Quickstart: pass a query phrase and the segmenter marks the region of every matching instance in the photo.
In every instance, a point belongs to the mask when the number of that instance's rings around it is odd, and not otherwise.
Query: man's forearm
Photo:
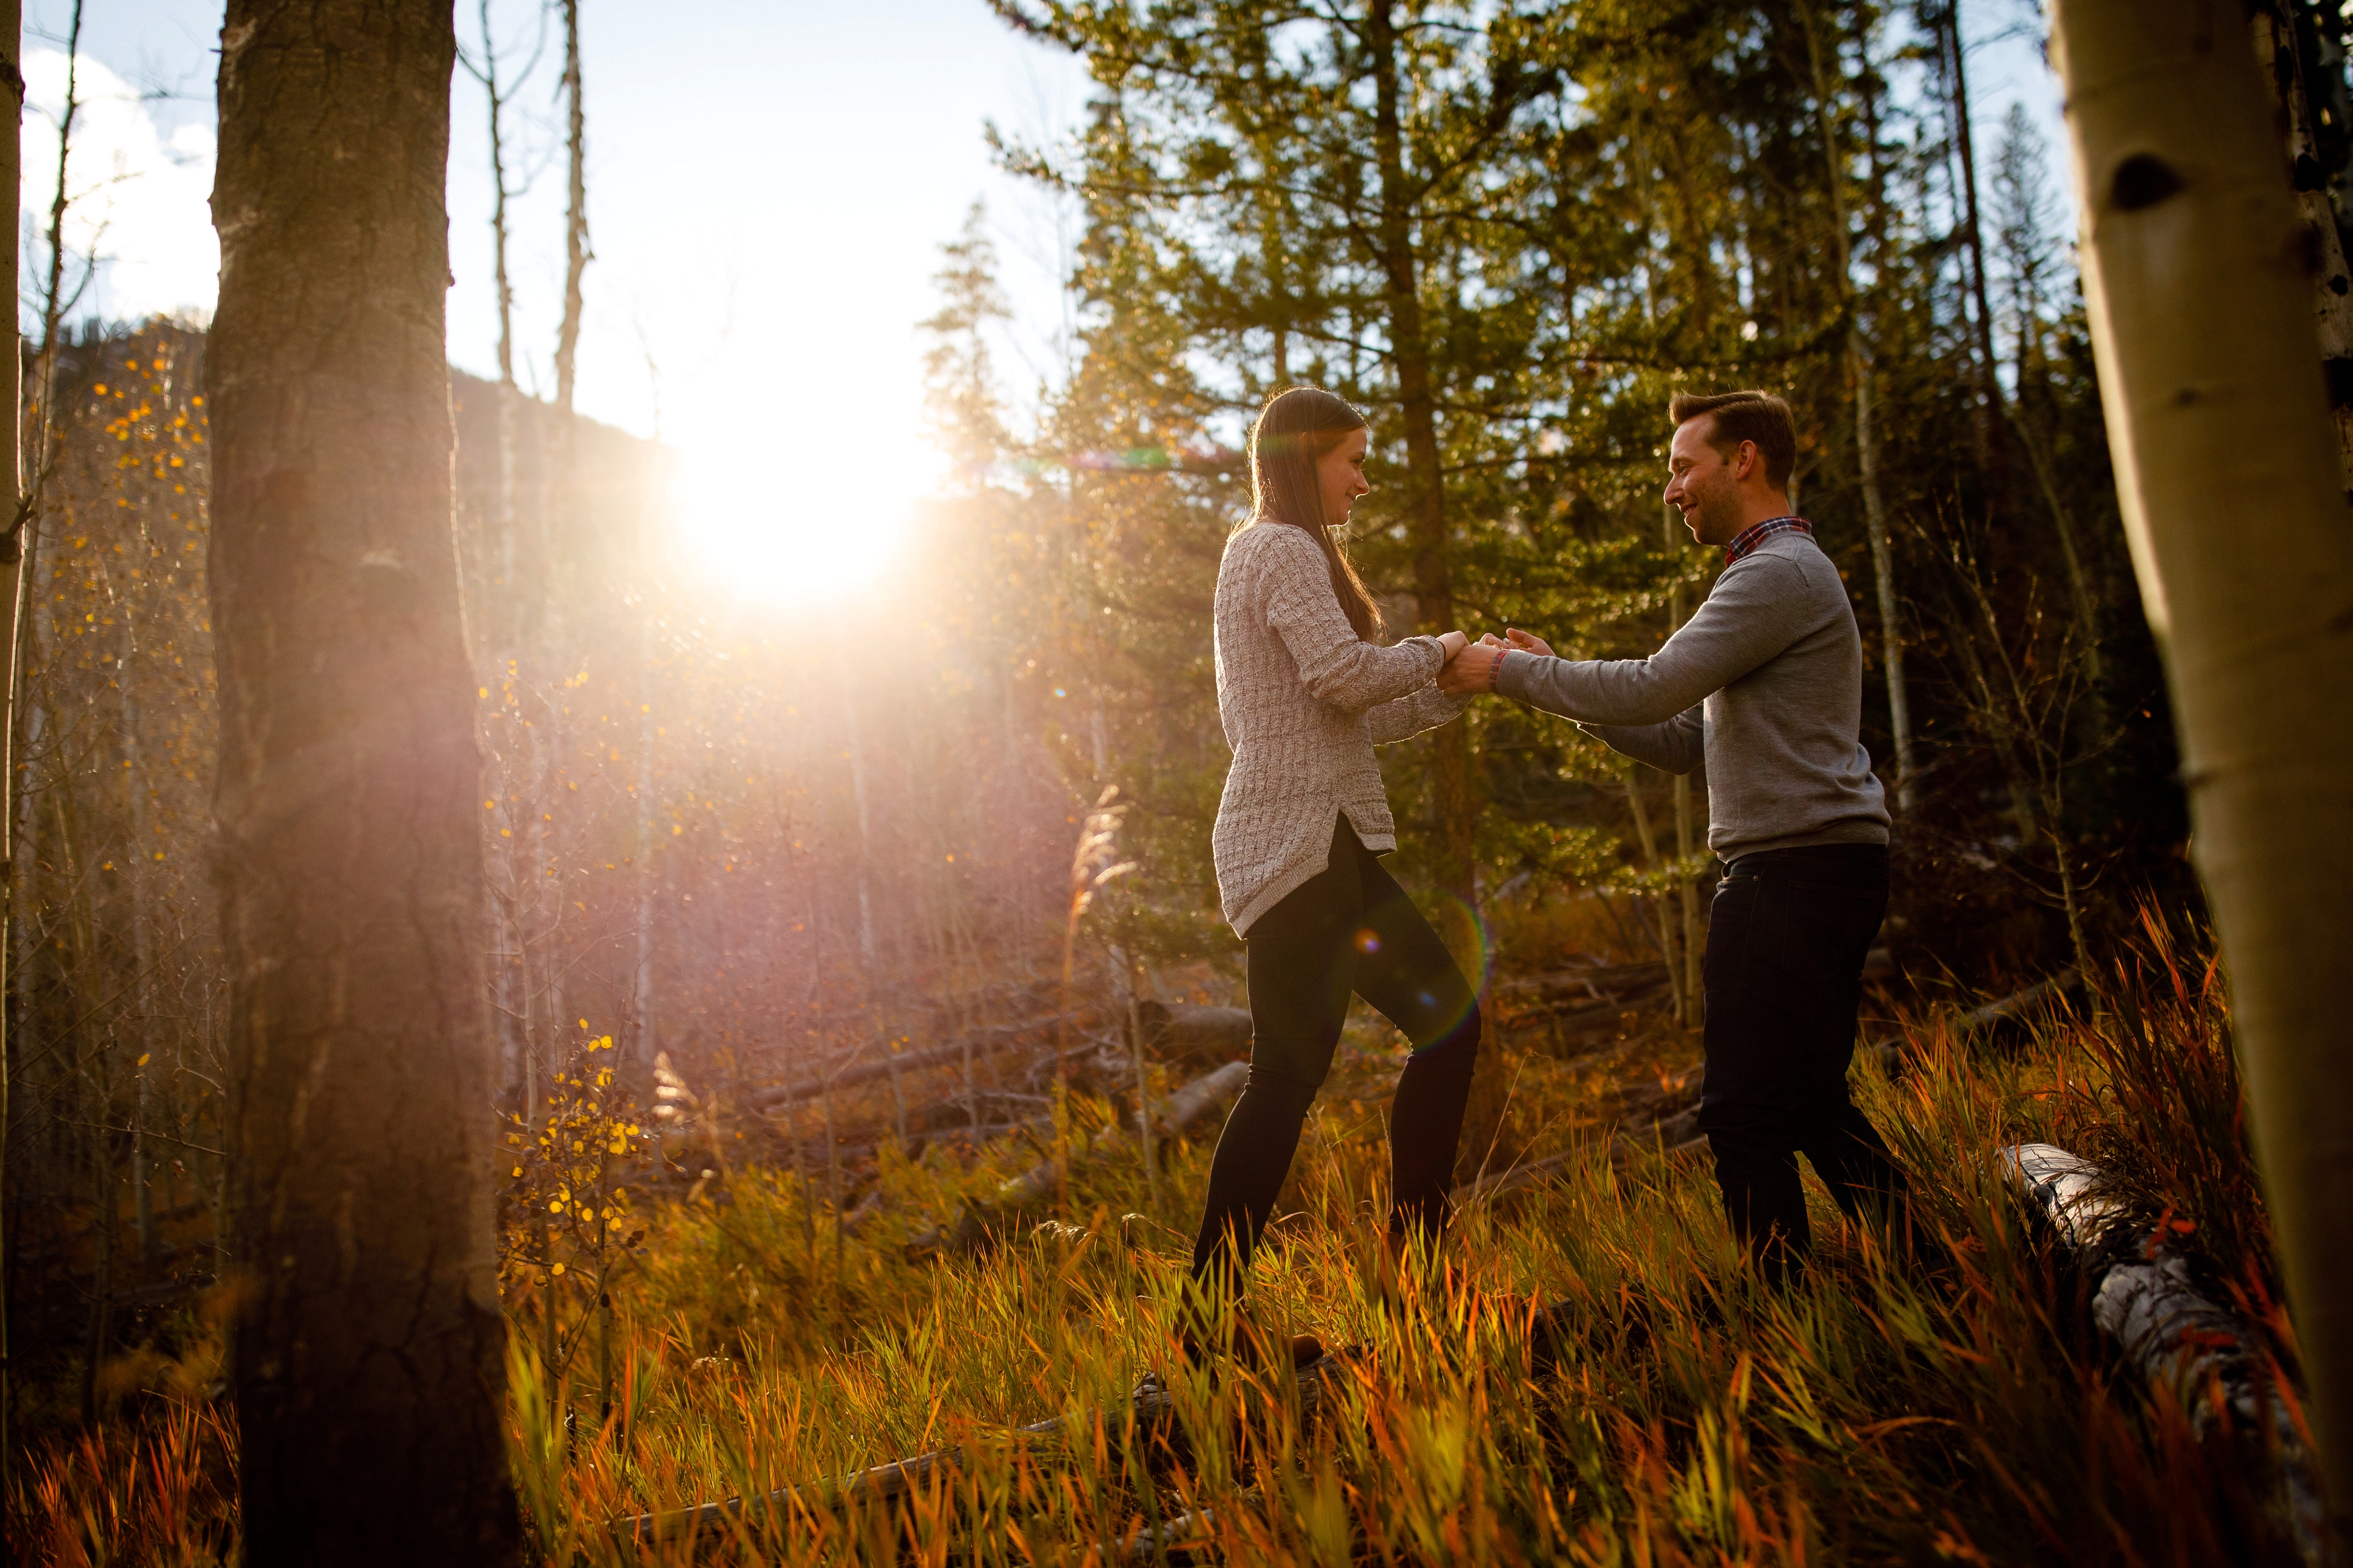
[[[1670,721],[1697,699],[1682,691],[1683,682],[1670,679],[1670,672],[1657,668],[1658,660],[1567,660],[1514,649],[1504,654],[1495,679],[1498,693],[1581,723],[1620,727],[1657,725]]]
[[[1695,708],[1674,719],[1657,725],[1626,726],[1580,724],[1578,728],[1602,741],[1609,748],[1638,762],[1675,774],[1687,774],[1704,767],[1704,731],[1700,710]]]
[[[1783,651],[1802,626],[1802,581],[1787,563],[1754,557],[1728,570],[1691,619],[1654,656],[1638,660],[1563,660],[1516,648],[1504,655],[1494,680],[1499,693],[1579,722],[1612,726],[1648,726],[1669,721]]]

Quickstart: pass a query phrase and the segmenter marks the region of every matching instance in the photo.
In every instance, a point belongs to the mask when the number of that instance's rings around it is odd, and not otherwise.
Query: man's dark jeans
[[[1728,865],[1712,902],[1704,962],[1705,1064],[1699,1126],[1710,1141],[1728,1218],[1769,1281],[1778,1284],[1793,1258],[1801,1262],[1811,1243],[1795,1155],[1802,1151],[1846,1215],[1900,1220],[1905,1183],[1877,1131],[1852,1102],[1846,1082],[1856,1031],[1863,960],[1883,920],[1888,890],[1888,852],[1881,846],[1836,844],[1742,856]]]

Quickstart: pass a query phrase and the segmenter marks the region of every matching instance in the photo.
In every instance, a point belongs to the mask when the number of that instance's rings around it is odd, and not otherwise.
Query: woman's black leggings
[[[1328,868],[1261,915],[1247,934],[1249,996],[1254,1032],[1249,1079],[1217,1146],[1192,1267],[1195,1279],[1217,1269],[1229,1289],[1246,1273],[1251,1252],[1287,1174],[1305,1117],[1333,1059],[1352,994],[1362,996],[1405,1034],[1415,1048],[1400,1077],[1391,1116],[1393,1238],[1417,1230],[1434,1241],[1441,1230],[1481,1030],[1476,997],[1434,931],[1342,816],[1336,821]]]

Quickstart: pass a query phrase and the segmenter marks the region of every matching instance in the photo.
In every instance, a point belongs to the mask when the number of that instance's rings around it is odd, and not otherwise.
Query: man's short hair
[[[1763,458],[1767,480],[1774,489],[1785,490],[1793,471],[1798,447],[1791,408],[1783,398],[1757,388],[1715,395],[1675,394],[1670,401],[1670,418],[1676,427],[1703,416],[1713,416],[1710,447],[1729,460],[1742,441],[1753,442]]]

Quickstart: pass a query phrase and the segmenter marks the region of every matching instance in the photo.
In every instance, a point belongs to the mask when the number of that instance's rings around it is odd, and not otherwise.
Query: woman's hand
[[[1440,636],[1439,640],[1446,660],[1451,663],[1463,651],[1468,643],[1467,635],[1460,630],[1451,630]]]

